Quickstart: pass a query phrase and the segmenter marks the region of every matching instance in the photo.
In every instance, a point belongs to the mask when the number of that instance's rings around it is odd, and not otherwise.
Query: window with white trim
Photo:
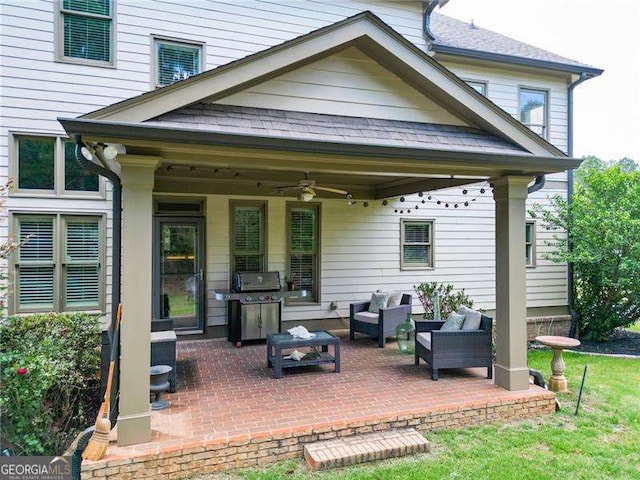
[[[202,71],[202,45],[200,44],[156,38],[154,41],[154,60],[155,64],[154,81],[156,88],[166,86],[198,74]]]
[[[98,175],[90,172],[81,166],[77,161],[75,153],[76,145],[60,137],[48,136],[13,135],[14,140],[13,145],[12,175],[15,179],[15,189],[16,193],[63,195],[89,195],[94,196],[101,191],[101,182]]]
[[[114,64],[113,58],[114,54],[114,0],[60,0],[59,7],[59,17],[57,51],[58,60],[106,66],[110,66]]]
[[[427,220],[401,219],[401,269],[421,269],[433,267],[433,221]]]
[[[19,214],[14,216],[16,236],[24,244],[15,252],[13,267],[15,283],[13,308],[16,313],[46,311],[102,310],[104,306],[103,252],[104,248],[103,221],[102,216],[46,215]]]
[[[320,244],[320,203],[307,203],[287,202],[287,278],[294,283],[296,289],[311,291],[311,296],[298,299],[289,299],[288,303],[305,302],[319,302],[319,266]]]
[[[232,273],[239,272],[259,272],[265,270],[266,234],[266,217],[265,213],[266,207],[265,202],[232,202],[231,207],[231,230],[232,236],[231,243]]]
[[[468,85],[479,93],[485,96],[486,96],[487,92],[487,84],[486,82],[476,81],[465,81]]]
[[[521,88],[519,92],[519,119],[523,124],[543,138],[547,138],[548,134],[548,107],[547,92],[543,90],[539,90],[526,88]]]
[[[536,262],[536,250],[535,221],[527,221],[525,229],[525,250],[526,266],[535,266]]]

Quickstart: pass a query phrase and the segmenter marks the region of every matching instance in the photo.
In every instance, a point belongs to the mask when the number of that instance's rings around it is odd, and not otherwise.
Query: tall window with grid
[[[287,240],[287,277],[294,282],[297,289],[302,289],[311,292],[311,296],[298,299],[292,299],[288,302],[302,301],[307,302],[319,302],[319,268],[320,224],[320,204],[298,203],[287,203],[287,212],[288,231]]]
[[[264,203],[259,202],[233,203],[231,216],[232,224],[231,228],[232,234],[232,272],[257,272],[265,270],[265,207]]]

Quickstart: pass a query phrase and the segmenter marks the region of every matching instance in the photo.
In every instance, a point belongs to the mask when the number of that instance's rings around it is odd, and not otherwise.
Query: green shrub
[[[8,449],[15,455],[59,455],[65,450],[79,432],[94,422],[99,404],[100,338],[98,318],[81,313],[56,314],[49,313],[8,317],[0,322],[0,369],[3,381],[0,386],[1,432],[1,446]]]
[[[462,304],[472,309],[473,302],[468,296],[463,289],[454,292],[454,286],[450,284],[437,284],[437,282],[425,282],[418,285],[414,285],[414,289],[425,311],[425,318],[434,319],[434,308],[433,301],[434,293],[437,291],[439,295],[440,311],[442,319],[446,319],[451,312],[456,311]]]
[[[554,247],[545,257],[557,262],[572,262],[574,266],[575,308],[579,314],[580,337],[584,339],[605,340],[616,328],[627,327],[640,320],[640,220],[640,169],[627,159],[608,166],[592,159],[586,160],[576,173],[576,186],[571,205],[560,196],[553,199],[555,210],[544,209],[537,204],[532,213],[541,216],[543,227],[567,233],[558,233],[547,244]]]

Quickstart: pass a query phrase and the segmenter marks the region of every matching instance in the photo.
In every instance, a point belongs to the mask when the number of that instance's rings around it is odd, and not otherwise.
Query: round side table
[[[565,364],[562,355],[563,349],[568,348],[576,347],[581,344],[577,339],[559,336],[538,336],[534,339],[539,343],[553,348],[553,357],[551,361],[551,369],[553,373],[548,382],[548,386],[550,390],[561,393],[568,392],[567,380],[564,374],[565,368]]]

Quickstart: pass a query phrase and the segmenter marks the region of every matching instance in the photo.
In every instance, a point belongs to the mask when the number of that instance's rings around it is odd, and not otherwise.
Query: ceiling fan
[[[310,172],[305,172],[304,179],[299,179],[295,185],[286,185],[275,187],[275,191],[280,194],[284,193],[284,191],[292,189],[299,189],[298,196],[298,200],[305,202],[311,201],[316,195],[316,190],[328,192],[346,196],[351,199],[351,195],[348,191],[336,188],[318,185],[317,186],[315,180],[309,179],[307,174]]]

